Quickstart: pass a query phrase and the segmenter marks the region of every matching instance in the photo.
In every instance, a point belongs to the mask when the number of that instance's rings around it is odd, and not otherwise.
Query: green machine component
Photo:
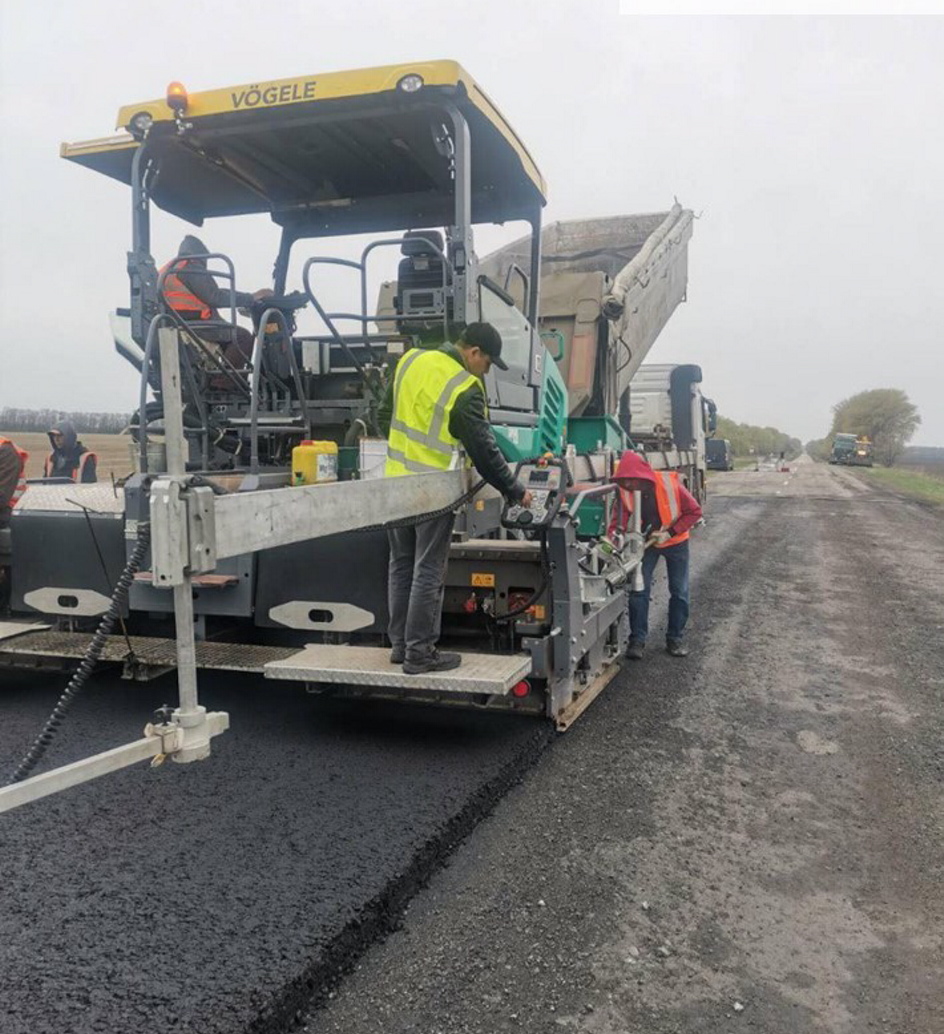
[[[493,427],[500,449],[511,465],[521,460],[538,457],[546,453],[561,454],[566,444],[567,408],[567,390],[556,364],[548,363],[545,368],[536,423],[532,426],[517,426],[494,422]]]
[[[617,420],[612,415],[598,416],[571,417],[568,423],[568,440],[578,454],[595,454],[607,449],[618,456],[625,449],[629,446],[629,439]],[[606,511],[604,503],[590,499],[582,506],[578,515],[578,536],[583,537],[595,537],[605,533]]]
[[[606,415],[597,417],[572,417],[568,422],[567,434],[568,440],[578,453],[594,453],[606,448],[619,452],[628,447],[628,436],[614,416]]]

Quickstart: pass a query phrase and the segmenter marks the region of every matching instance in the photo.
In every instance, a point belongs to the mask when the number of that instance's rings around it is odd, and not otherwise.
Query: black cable
[[[10,780],[10,785],[24,780],[40,761],[54,738],[70,706],[91,675],[117,620],[135,574],[143,561],[150,541],[150,528],[146,525],[139,525],[137,543],[117,583],[108,609],[102,618],[83,659],[51,713],[43,729],[17,767]]]
[[[372,532],[413,526],[437,519],[455,511],[470,502],[486,482],[482,478],[469,490],[453,502],[446,506],[434,511],[415,516],[407,517],[363,527],[353,530],[357,532]]]
[[[105,583],[111,595],[115,590],[111,583],[110,577],[104,557],[98,541],[90,515],[91,510],[80,503],[70,500],[75,505],[80,506],[83,511],[98,559],[104,576]],[[119,616],[119,622],[128,650],[127,660],[132,665],[137,665],[137,658],[133,649],[124,619]]]
[[[542,571],[542,581],[538,587],[527,600],[501,615],[492,615],[490,619],[499,624],[507,623],[528,610],[547,589],[550,578],[550,564],[547,549],[546,531],[542,531],[540,538]]]
[[[623,347],[626,352],[626,357],[625,361],[618,365],[615,371],[617,375],[623,371],[628,366],[632,359],[633,355],[632,350],[621,334],[618,339],[618,343],[623,346]]]

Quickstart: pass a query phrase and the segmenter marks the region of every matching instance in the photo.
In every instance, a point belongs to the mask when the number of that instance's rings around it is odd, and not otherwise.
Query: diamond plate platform
[[[0,642],[9,639],[27,634],[45,630],[51,627],[47,624],[42,624],[31,622],[22,622],[2,621],[0,624]]]
[[[196,643],[196,661],[198,668],[261,673],[270,662],[291,657],[298,652],[297,647],[283,647],[203,641]],[[48,631],[20,632],[11,637],[3,637],[2,630],[8,623],[0,623],[0,663],[5,655],[70,659],[82,659],[93,636],[87,633]],[[147,668],[171,669],[176,667],[176,645],[174,640],[154,637],[130,636],[130,642],[137,665]],[[109,636],[101,656],[101,661],[122,663],[129,659],[128,644],[123,636]]]
[[[405,675],[400,666],[389,662],[389,650],[373,647],[322,645],[309,645],[293,656],[265,664],[266,678],[296,680],[317,683],[329,683],[451,693],[506,695],[514,685],[531,672],[531,659],[524,654],[504,655],[473,653],[462,653],[462,665],[455,670],[419,675]]]
[[[82,513],[83,506],[96,513],[106,513],[120,518],[124,512],[123,490],[105,481],[92,484],[28,484],[27,490],[13,512],[14,517],[29,511]]]

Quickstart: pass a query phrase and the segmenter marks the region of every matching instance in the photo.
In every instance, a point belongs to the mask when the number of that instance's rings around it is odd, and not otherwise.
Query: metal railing
[[[370,254],[377,249],[385,247],[403,247],[403,237],[382,239],[370,243],[363,249],[360,262],[327,256],[314,256],[305,261],[302,273],[302,282],[306,294],[331,335],[342,349],[359,372],[363,372],[363,366],[351,350],[347,336],[341,334],[336,325],[336,321],[346,320],[360,323],[363,333],[359,336],[369,352],[371,347],[371,336],[366,333],[367,324],[374,322],[378,324],[395,321],[399,314],[367,313],[367,265]],[[358,270],[360,278],[361,313],[327,312],[316,296],[311,284],[311,268],[318,264],[340,266]],[[448,308],[446,297],[454,272],[452,265],[443,250],[430,238],[418,236],[409,240],[425,243],[441,260],[442,268],[443,314],[442,312],[444,340],[448,339]],[[402,339],[407,336],[400,334],[385,335],[389,339]],[[408,318],[400,314],[398,318]]]
[[[303,406],[304,429],[306,438],[311,437],[311,424],[309,412],[305,404],[305,393],[295,353],[292,337],[285,314],[277,308],[267,308],[261,316],[252,354],[252,372],[250,390],[250,474],[257,474],[259,467],[258,440],[258,418],[260,381],[266,346],[267,330],[270,320],[274,318],[278,324],[282,335],[281,339],[288,353],[289,363],[299,400],[299,404]]]

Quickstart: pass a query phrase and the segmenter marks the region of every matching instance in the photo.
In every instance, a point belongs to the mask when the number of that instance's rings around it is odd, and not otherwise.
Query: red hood
[[[614,479],[634,478],[645,479],[655,483],[655,473],[646,461],[633,451],[627,450],[622,455],[614,475]]]

